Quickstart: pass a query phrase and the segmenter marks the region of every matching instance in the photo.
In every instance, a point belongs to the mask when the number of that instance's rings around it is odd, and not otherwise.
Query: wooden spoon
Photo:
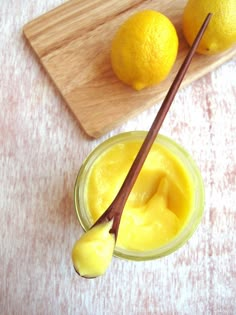
[[[95,222],[93,226],[103,222],[113,220],[113,224],[110,233],[113,233],[115,235],[115,239],[117,239],[118,231],[121,218],[124,207],[126,202],[143,165],[150,150],[153,143],[154,142],[162,124],[171,105],[179,87],[190,64],[194,54],[210,20],[212,13],[209,13],[206,18],[201,27],[187,55],[176,76],[163,102],[151,127],[126,177],[124,182],[115,198],[111,204],[101,217]]]

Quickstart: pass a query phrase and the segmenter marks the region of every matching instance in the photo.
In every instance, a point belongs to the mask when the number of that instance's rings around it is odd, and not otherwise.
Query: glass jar
[[[179,145],[168,137],[162,135],[158,135],[155,141],[167,149],[178,158],[187,171],[191,179],[194,186],[193,208],[190,212],[190,215],[182,230],[168,243],[153,250],[143,251],[128,250],[117,246],[115,247],[114,256],[131,260],[141,261],[155,259],[165,256],[175,251],[184,244],[185,244],[195,231],[202,217],[204,208],[204,187],[202,178],[198,168],[189,154]],[[114,145],[120,143],[129,142],[133,140],[138,140],[143,141],[147,133],[144,131],[135,131],[131,132],[125,132],[112,137],[100,144],[91,152],[82,165],[80,169],[76,180],[74,192],[75,210],[80,223],[84,230],[86,231],[94,224],[85,200],[85,189],[90,169],[102,153]]]

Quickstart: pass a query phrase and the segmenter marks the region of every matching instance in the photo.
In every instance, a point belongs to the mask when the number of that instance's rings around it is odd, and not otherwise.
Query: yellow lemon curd
[[[128,250],[143,251],[153,250],[166,244],[176,237],[184,227],[188,220],[193,208],[194,188],[191,177],[181,161],[167,149],[159,143],[154,143],[135,184],[125,206],[120,225],[117,241],[117,246]],[[94,163],[89,172],[85,190],[85,199],[92,221],[96,221],[109,206],[118,192],[137,153],[142,142],[138,140],[132,140],[121,143],[115,144],[102,153]]]
[[[115,243],[115,239],[114,234],[109,233],[112,226],[111,220],[110,222],[98,224],[86,232],[75,244],[72,251],[72,259],[74,267],[78,273],[82,276],[90,278],[96,277],[104,274],[108,267],[112,259]]]

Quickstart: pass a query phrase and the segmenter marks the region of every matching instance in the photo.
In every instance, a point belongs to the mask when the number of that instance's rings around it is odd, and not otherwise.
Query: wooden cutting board
[[[122,0],[71,0],[27,24],[24,28],[24,33],[36,54],[68,105],[77,118],[81,126],[88,135],[96,138],[109,131],[126,120],[163,99],[174,77],[188,50],[188,46],[183,37],[181,27],[181,19],[186,0],[164,0],[148,1],[132,0],[128,1]],[[115,76],[112,71],[109,57],[112,37],[121,23],[133,13],[147,8],[157,10],[168,16],[174,24],[178,33],[180,44],[177,61],[169,77],[159,85],[137,92],[120,82]],[[233,49],[223,54],[211,57],[195,55],[182,86],[187,84],[197,79],[234,56],[236,51]]]

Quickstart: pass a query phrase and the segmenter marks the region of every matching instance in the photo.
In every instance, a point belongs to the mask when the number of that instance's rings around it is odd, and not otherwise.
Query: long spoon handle
[[[125,179],[116,197],[111,205],[100,219],[105,218],[108,214],[108,218],[114,218],[113,225],[111,230],[116,236],[118,229],[122,212],[126,202],[137,178],[144,163],[153,143],[154,142],[162,124],[171,105],[179,87],[190,64],[194,54],[204,33],[212,15],[212,13],[209,13],[206,18],[201,27],[191,47],[172,84],[162,104],[150,129]]]

